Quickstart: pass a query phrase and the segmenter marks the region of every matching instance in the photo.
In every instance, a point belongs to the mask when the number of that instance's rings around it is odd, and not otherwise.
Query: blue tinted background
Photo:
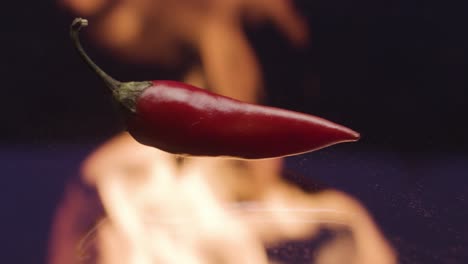
[[[468,171],[467,156],[455,155],[438,155],[431,153],[409,154],[363,150],[356,147],[338,147],[287,159],[287,169],[329,186],[343,190],[357,198],[368,208],[386,235],[400,253],[401,263],[464,263],[468,258],[466,250],[468,243],[467,211],[468,205],[468,188],[466,182]],[[2,246],[15,263],[37,263],[45,257],[50,222],[55,207],[60,198],[66,179],[76,174],[79,163],[91,149],[90,146],[62,145],[21,148],[3,148],[0,154],[0,165],[3,169],[2,202],[6,203],[2,224],[8,239]]]

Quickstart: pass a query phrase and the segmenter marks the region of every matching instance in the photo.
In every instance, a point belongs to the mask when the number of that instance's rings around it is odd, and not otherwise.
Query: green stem
[[[82,27],[86,27],[88,24],[88,20],[80,18],[76,18],[72,23],[70,27],[70,36],[73,42],[76,49],[82,58],[91,69],[98,74],[112,92],[113,96],[116,101],[122,105],[131,112],[135,113],[137,101],[139,97],[146,88],[152,86],[152,82],[148,81],[134,82],[121,82],[116,80],[110,76],[106,73],[91,60],[84,50],[79,40],[79,32]]]
[[[106,84],[112,91],[113,93],[117,92],[122,85],[122,83],[116,80],[103,71],[100,67],[96,65],[86,53],[83,48],[80,42],[79,37],[79,32],[82,27],[86,27],[88,24],[88,20],[81,18],[75,18],[70,27],[70,36],[73,42],[76,49],[81,57],[91,69],[97,73]]]

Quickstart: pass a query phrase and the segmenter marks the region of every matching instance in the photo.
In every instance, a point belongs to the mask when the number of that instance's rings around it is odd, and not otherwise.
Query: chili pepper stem
[[[112,92],[116,100],[123,105],[132,112],[136,111],[135,107],[136,103],[136,100],[143,90],[152,85],[152,82],[121,82],[111,77],[98,66],[94,63],[84,50],[80,42],[79,37],[79,31],[84,27],[88,26],[88,20],[81,18],[75,18],[72,23],[70,27],[70,36],[74,45],[80,56],[93,71],[103,80],[106,85]]]

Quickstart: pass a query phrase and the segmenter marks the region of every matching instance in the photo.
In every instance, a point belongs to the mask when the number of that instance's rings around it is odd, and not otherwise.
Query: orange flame
[[[395,263],[394,253],[359,203],[345,194],[335,191],[325,191],[314,194],[309,194],[282,180],[279,173],[281,167],[266,161],[249,162],[216,158],[186,158],[181,161],[179,157],[139,144],[126,133],[113,139],[100,148],[88,158],[83,167],[83,179],[88,185],[95,186],[106,215],[94,231],[93,239],[87,238],[85,250],[98,252],[93,263],[269,263],[264,248],[284,241],[310,239],[323,227],[349,229],[353,240],[339,239],[317,253],[317,263],[327,263],[341,253],[347,259],[347,263]],[[88,201],[73,190],[57,215],[52,244],[51,264],[77,262],[77,254],[70,249],[84,234],[69,231],[74,228],[71,218],[75,222],[86,215],[79,214]],[[98,221],[100,213],[97,209],[93,220]],[[326,249],[332,247],[333,251]]]
[[[195,65],[192,70],[202,70],[205,84],[221,94],[230,93],[230,96],[244,101],[254,102],[263,96],[262,75],[258,60],[243,30],[243,18],[247,17],[250,25],[262,21],[271,21],[283,32],[292,43],[298,46],[306,45],[308,38],[308,32],[306,24],[295,9],[291,6],[290,1],[282,0],[138,0],[122,0],[118,1],[104,0],[60,0],[62,4],[77,14],[91,19],[93,26],[88,28],[101,47],[125,60],[135,63],[155,63],[170,67],[177,67],[188,60],[184,55],[189,50],[199,56],[201,60],[200,65]]]

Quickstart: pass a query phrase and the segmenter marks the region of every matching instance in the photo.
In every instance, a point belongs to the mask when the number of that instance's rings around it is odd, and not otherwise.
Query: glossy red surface
[[[360,138],[358,133],[345,127],[315,116],[300,113],[276,108],[245,103],[227,97],[221,96],[193,86],[173,81],[154,81],[152,86],[145,89],[137,100],[136,113],[129,121],[129,131],[140,143],[152,146],[171,153],[204,156],[226,156],[251,159],[269,158],[294,155],[315,150],[341,142],[354,141]]]

